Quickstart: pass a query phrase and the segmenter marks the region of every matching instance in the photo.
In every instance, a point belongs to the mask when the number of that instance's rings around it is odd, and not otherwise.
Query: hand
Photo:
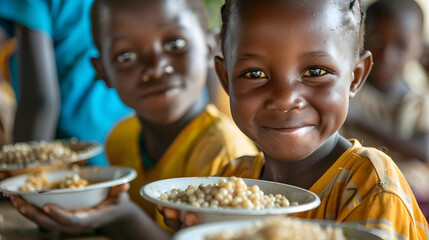
[[[175,231],[177,231],[186,227],[187,227],[199,224],[199,220],[197,214],[193,212],[186,212],[183,221],[183,223],[180,219],[178,210],[166,207],[159,205],[157,205],[159,212],[163,215],[164,219],[164,223]]]
[[[72,234],[77,234],[90,232],[99,227],[114,221],[116,217],[120,215],[122,210],[123,206],[130,202],[127,193],[130,184],[123,184],[111,188],[108,197],[101,203],[97,206],[91,209],[72,211],[66,210],[52,204],[47,204],[40,209],[30,204],[18,195],[10,195],[10,198],[13,204],[18,210],[20,213],[34,222],[44,229]]]
[[[10,176],[7,172],[3,171],[0,171],[0,180],[2,180]]]
[[[424,46],[423,53],[422,52],[421,56],[419,60],[424,69],[426,70],[427,74],[429,74],[429,44],[427,44]]]

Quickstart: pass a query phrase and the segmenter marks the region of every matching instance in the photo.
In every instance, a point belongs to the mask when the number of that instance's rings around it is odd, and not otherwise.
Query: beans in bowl
[[[251,187],[247,186],[243,179],[235,177],[230,177],[229,180],[222,178],[220,179],[218,184],[200,185],[199,186],[189,185],[186,190],[177,189],[173,189],[169,192],[165,192],[160,195],[159,199],[165,201],[170,201],[181,204],[189,204],[195,207],[208,207],[212,208],[225,207],[249,209],[255,210],[273,208],[295,206],[299,204],[296,202],[291,202],[284,196],[280,194],[270,194],[266,195],[256,184]]]
[[[252,226],[236,232],[228,231],[228,230],[215,234],[210,234],[205,236],[205,240],[245,240],[249,239],[260,240],[293,240],[300,239],[323,240],[347,240],[341,227],[331,226],[322,227],[317,223],[308,221],[304,221],[296,218],[284,217],[274,217],[263,223],[256,223]]]

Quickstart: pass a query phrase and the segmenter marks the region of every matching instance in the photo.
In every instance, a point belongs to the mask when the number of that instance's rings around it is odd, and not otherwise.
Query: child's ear
[[[96,72],[100,79],[101,79],[104,81],[108,88],[112,88],[113,87],[109,80],[108,80],[106,75],[105,72],[103,65],[100,58],[91,58],[91,62]]]
[[[356,64],[352,73],[353,79],[350,86],[350,95],[349,93],[350,98],[353,98],[363,86],[372,68],[373,62],[373,60],[372,55],[370,51],[364,51],[361,55],[358,62]]]
[[[214,59],[216,72],[220,82],[223,88],[228,95],[229,95],[229,91],[228,74],[225,65],[224,59],[221,56],[217,55]]]
[[[213,62],[214,56],[215,56],[220,52],[219,43],[219,37],[220,29],[218,28],[213,28],[207,32],[207,36],[208,56],[208,66],[209,68],[213,68],[214,66],[214,60]]]

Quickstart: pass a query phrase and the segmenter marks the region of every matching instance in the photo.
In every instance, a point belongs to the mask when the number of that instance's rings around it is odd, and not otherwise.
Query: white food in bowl
[[[206,185],[218,183],[220,179],[226,177],[187,177],[185,178],[176,178],[157,181],[147,184],[141,188],[140,193],[145,199],[153,203],[180,210],[181,218],[188,211],[195,212],[198,216],[200,223],[215,222],[231,220],[258,218],[276,215],[285,215],[310,210],[319,206],[320,200],[317,195],[305,189],[285,184],[275,182],[253,179],[242,179],[249,186],[257,185],[265,194],[279,194],[283,195],[291,202],[298,202],[296,206],[281,207],[275,208],[255,209],[233,208],[217,207],[219,208],[201,207],[191,206],[193,205],[160,200],[159,197],[164,193],[170,191],[175,188],[178,189],[186,189],[189,185],[198,186],[201,184]]]
[[[207,240],[206,237],[224,232],[231,235],[245,231],[247,231],[250,227],[251,231],[256,231],[257,229],[251,229],[255,226],[261,226],[265,223],[271,221],[272,218],[263,218],[265,219],[230,221],[201,224],[183,229],[178,232],[173,236],[173,240]],[[300,219],[301,221],[319,225],[321,229],[330,227],[331,229],[340,228],[344,234],[346,240],[382,240],[387,238],[382,231],[373,229],[366,228],[356,223],[337,223],[333,221],[306,219]],[[310,237],[304,238],[297,238],[292,239],[315,239]],[[274,238],[277,240],[284,240],[280,238]],[[250,239],[255,239],[253,234]],[[307,233],[303,229],[301,233]],[[299,225],[300,224],[296,224],[295,227]]]
[[[180,204],[189,204],[196,207],[208,207],[212,208],[225,207],[251,209],[255,209],[255,210],[280,207],[286,207],[298,205],[298,202],[290,202],[286,197],[280,194],[271,194],[267,195],[256,185],[249,187],[247,185],[242,178],[230,177],[228,181],[227,178],[221,178],[218,183],[205,185],[201,184],[199,186],[189,185],[185,190],[177,189],[176,188],[160,195],[160,200],[171,201]]]
[[[20,187],[24,186],[31,174],[24,174],[8,178],[0,182],[0,189],[5,195],[10,194],[14,194],[19,195],[32,204],[40,208],[49,203],[57,205],[62,208],[70,210],[87,209],[95,206],[102,202],[107,196],[110,187],[126,183],[132,180],[136,177],[136,171],[130,168],[120,167],[80,167],[80,176],[88,181],[97,182],[81,188],[70,188],[35,191],[21,191]],[[59,171],[44,172],[45,177],[50,181],[55,182],[65,178],[69,174],[73,173],[73,170],[59,170]]]
[[[286,217],[275,217],[268,219],[264,222],[256,222],[253,226],[245,227],[240,231],[233,232],[229,230],[223,231],[219,233],[206,235],[204,240],[246,240],[250,239],[255,240],[292,240],[301,239],[324,240],[346,240],[342,228],[334,225],[322,227],[320,224],[313,222],[299,220],[301,219]]]

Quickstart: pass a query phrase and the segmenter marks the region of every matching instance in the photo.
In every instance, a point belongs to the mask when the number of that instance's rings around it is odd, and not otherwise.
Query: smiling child
[[[219,175],[258,178],[300,186],[318,194],[322,201],[320,206],[313,210],[297,214],[298,217],[334,220],[338,222],[355,222],[369,227],[383,230],[386,239],[428,239],[428,230],[426,222],[407,183],[399,169],[387,155],[373,148],[362,147],[358,140],[347,140],[337,133],[346,119],[349,100],[356,95],[364,83],[371,69],[372,63],[371,53],[362,49],[364,17],[360,0],[342,1],[319,0],[307,1],[247,0],[227,0],[222,12],[223,24],[221,34],[223,56],[216,57],[216,70],[224,87],[229,94],[233,119],[239,128],[261,148],[264,153],[253,158],[243,157],[229,163]]]

